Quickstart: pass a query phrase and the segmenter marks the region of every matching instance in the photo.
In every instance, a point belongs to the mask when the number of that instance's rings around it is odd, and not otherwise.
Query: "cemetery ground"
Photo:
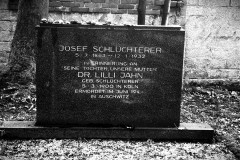
[[[151,140],[143,141],[117,140],[83,139],[49,139],[27,140],[12,140],[0,139],[0,159],[88,159],[171,159],[194,159],[231,160],[240,159],[240,87],[239,83],[222,83],[190,83],[184,85],[182,93],[181,118],[181,122],[194,123],[208,123],[214,128],[215,132],[213,143],[183,142],[164,142]],[[36,114],[36,97],[35,93],[36,89],[35,85],[31,84],[24,85],[8,83],[0,86],[0,121],[31,121],[35,120]]]

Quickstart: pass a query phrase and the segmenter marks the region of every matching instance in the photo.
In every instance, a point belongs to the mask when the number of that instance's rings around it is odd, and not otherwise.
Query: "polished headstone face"
[[[184,31],[180,31],[180,28],[156,27],[120,26],[78,26],[51,25],[38,27],[38,45],[39,51],[37,55],[37,125],[68,126],[97,126],[102,127],[121,126],[144,127],[175,127],[179,125],[181,96],[182,77],[184,42]]]

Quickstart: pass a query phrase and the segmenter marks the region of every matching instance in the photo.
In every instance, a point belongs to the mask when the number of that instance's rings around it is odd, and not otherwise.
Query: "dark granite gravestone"
[[[92,26],[70,25],[43,25],[38,28],[38,47],[40,52],[37,55],[37,73],[36,77],[37,85],[37,125],[50,126],[78,126],[111,127],[115,126],[126,127],[179,127],[180,111],[183,61],[184,43],[184,36],[185,32],[180,30],[180,27],[114,26]]]
[[[70,25],[44,24],[37,27],[38,33],[37,74],[36,73],[37,93],[37,121],[6,121],[0,124],[0,133],[3,138],[31,139],[68,138],[133,139],[144,139],[184,141],[197,141],[212,142],[214,131],[208,124],[196,123],[179,123],[180,117],[180,111],[184,42],[184,32],[178,27],[126,26],[106,26],[78,25],[79,24]]]

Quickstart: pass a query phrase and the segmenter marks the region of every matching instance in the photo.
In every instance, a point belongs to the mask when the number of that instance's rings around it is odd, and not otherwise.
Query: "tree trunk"
[[[140,0],[138,6],[138,25],[145,25],[145,21],[146,7],[146,0]]]
[[[168,16],[170,12],[171,2],[171,0],[165,0],[164,3],[164,7],[163,12],[161,25],[167,25],[168,23]]]
[[[36,50],[37,44],[37,40],[36,36],[37,34],[35,26],[39,24],[42,18],[47,18],[48,14],[48,10],[49,0],[20,0],[19,2],[18,11],[17,24],[12,43],[11,48],[11,52],[9,58],[9,66],[8,79],[12,82],[26,83],[34,80],[35,76],[36,67],[35,62],[35,56],[37,49]]]

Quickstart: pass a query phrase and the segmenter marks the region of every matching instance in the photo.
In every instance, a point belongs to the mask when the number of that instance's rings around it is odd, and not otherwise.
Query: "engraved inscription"
[[[159,47],[143,46],[145,47],[125,46],[94,46],[80,45],[76,46],[70,45],[69,46],[63,45],[59,45],[59,54],[63,53],[65,56],[69,57],[74,58],[76,63],[62,65],[61,68],[64,73],[70,72],[75,75],[74,79],[79,83],[78,88],[74,88],[71,92],[77,94],[82,94],[89,95],[90,98],[111,99],[129,99],[133,96],[144,94],[144,90],[142,88],[140,84],[147,80],[157,72],[157,68],[147,66],[140,64],[142,59],[143,61],[153,54],[161,54],[163,50]]]

